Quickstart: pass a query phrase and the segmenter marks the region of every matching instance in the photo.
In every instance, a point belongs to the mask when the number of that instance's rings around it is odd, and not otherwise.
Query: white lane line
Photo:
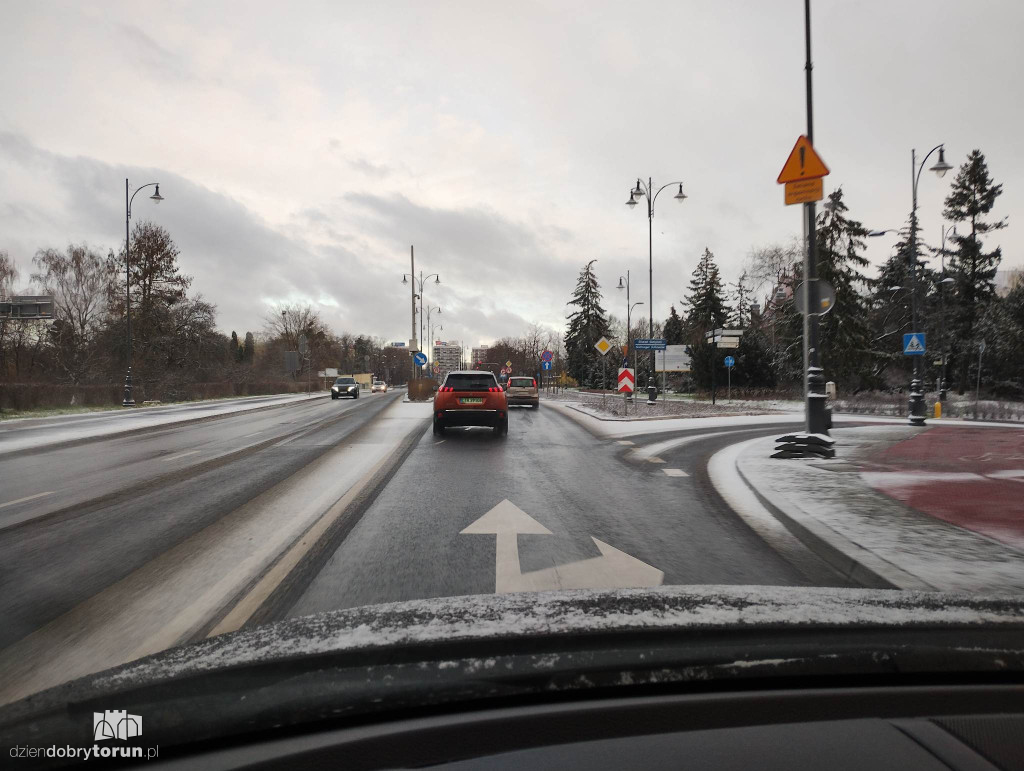
[[[0,508],[4,508],[10,506],[26,502],[54,494],[55,491],[48,491],[21,498],[19,499],[0,504]]]
[[[620,445],[630,446],[634,445],[634,442],[627,440],[618,440],[616,443]]]
[[[660,464],[660,463],[664,463],[666,462],[662,459],[658,457],[650,457],[646,458],[646,460],[651,463]]]
[[[665,468],[661,470],[668,476],[673,477],[689,477],[688,473],[680,469],[674,468]]]
[[[249,438],[265,432],[263,431],[259,431],[245,435],[241,437],[242,439],[247,438]]]
[[[173,456],[168,457],[161,459],[165,462],[168,462],[180,459],[201,452],[198,450],[194,450],[181,453]]]
[[[700,441],[728,433],[723,431],[723,432],[706,433],[675,438],[652,444],[641,447],[632,451],[631,456],[635,460],[648,460],[662,452],[687,444]]]
[[[446,440],[443,439],[433,443],[436,445],[438,445],[445,442]]]

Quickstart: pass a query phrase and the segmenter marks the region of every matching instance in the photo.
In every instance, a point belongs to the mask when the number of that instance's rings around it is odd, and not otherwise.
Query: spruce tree
[[[959,373],[957,390],[961,395],[965,389],[974,350],[977,324],[995,294],[994,279],[1001,257],[1001,250],[998,246],[989,252],[983,251],[981,237],[1006,226],[1005,220],[993,221],[985,219],[992,210],[996,200],[1002,192],[1002,185],[995,184],[989,173],[984,155],[977,149],[970,153],[966,162],[961,166],[945,203],[944,217],[955,223],[967,223],[971,227],[951,237],[956,247],[949,266],[954,282],[952,321],[954,332],[951,336],[951,351],[957,362]]]
[[[593,267],[596,260],[591,260],[581,270],[572,298],[567,304],[575,309],[568,316],[568,326],[564,339],[567,357],[567,372],[582,385],[595,385],[601,374],[601,355],[593,346],[598,340],[609,333],[609,326],[605,310],[601,305],[602,296]],[[614,366],[615,360],[610,365]]]
[[[872,362],[872,332],[868,320],[869,302],[867,291],[871,283],[863,271],[870,263],[863,255],[867,231],[861,223],[848,217],[842,189],[838,188],[830,194],[818,219],[816,231],[817,243],[818,277],[832,286],[835,292],[835,303],[832,309],[820,318],[821,361],[828,379],[837,381],[847,388],[855,389],[866,385]]]
[[[690,283],[690,290],[685,300],[687,311],[684,334],[691,360],[691,371],[697,386],[706,387],[710,386],[713,354],[713,347],[705,341],[706,332],[726,326],[730,313],[725,301],[723,286],[713,253],[707,247],[694,271]]]
[[[664,337],[668,345],[676,345],[685,343],[684,328],[684,324],[682,319],[678,314],[674,305],[671,308],[669,317],[666,321],[664,327]]]

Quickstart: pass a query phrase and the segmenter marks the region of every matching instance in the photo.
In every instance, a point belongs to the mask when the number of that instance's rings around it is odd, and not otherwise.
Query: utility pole
[[[411,327],[411,340],[416,340],[416,284],[414,279],[411,283],[411,300],[412,304]],[[410,245],[411,266],[410,275],[415,277],[414,245]],[[410,354],[411,372],[410,377],[410,381],[416,378],[416,367],[414,359],[412,358],[413,354]]]

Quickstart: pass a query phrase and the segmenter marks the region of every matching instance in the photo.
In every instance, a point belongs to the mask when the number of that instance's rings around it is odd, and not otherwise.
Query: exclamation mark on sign
[[[799,149],[799,153],[801,169],[801,175],[805,174],[805,147],[801,146]]]

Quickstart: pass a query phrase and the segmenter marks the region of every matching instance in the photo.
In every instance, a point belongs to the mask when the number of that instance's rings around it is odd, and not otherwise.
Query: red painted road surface
[[[973,428],[935,426],[868,458],[863,476],[876,489],[924,513],[1024,550],[1024,430],[1015,428]]]

